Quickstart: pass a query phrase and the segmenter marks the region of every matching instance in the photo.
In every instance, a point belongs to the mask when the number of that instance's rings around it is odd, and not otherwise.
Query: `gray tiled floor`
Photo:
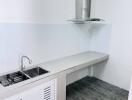
[[[86,77],[68,86],[67,87],[67,100],[127,100],[128,95],[128,91],[124,90],[112,85],[98,79],[93,77]]]

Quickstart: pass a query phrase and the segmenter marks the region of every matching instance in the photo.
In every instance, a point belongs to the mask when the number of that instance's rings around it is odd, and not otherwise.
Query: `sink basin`
[[[24,71],[25,74],[32,78],[37,76],[42,75],[48,73],[48,71],[43,69],[40,67],[37,67],[27,70]]]
[[[10,74],[9,74],[1,76],[0,77],[0,83],[5,87],[16,83],[21,82],[30,78],[28,77],[23,73],[19,71],[18,71]]]
[[[19,71],[12,73],[1,76],[0,77],[0,84],[4,86],[2,87],[10,86],[10,85],[18,83],[26,80],[31,78],[44,74],[49,72],[45,70],[40,67],[36,67],[28,70],[23,71]]]

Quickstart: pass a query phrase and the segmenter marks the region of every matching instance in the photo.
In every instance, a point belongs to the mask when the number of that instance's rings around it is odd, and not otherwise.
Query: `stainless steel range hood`
[[[76,0],[75,5],[76,9],[75,7],[75,19],[80,19],[83,20],[81,19],[85,20],[90,19],[91,5],[91,0]]]
[[[89,21],[104,21],[102,19],[96,18],[92,18],[90,17],[91,11],[91,0],[75,0],[75,18],[69,21],[72,21],[78,23],[83,23]]]

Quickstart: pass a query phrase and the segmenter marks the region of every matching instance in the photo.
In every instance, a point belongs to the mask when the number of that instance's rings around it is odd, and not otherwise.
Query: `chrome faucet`
[[[25,56],[21,56],[21,60],[20,69],[22,71],[24,71],[25,68],[23,59],[26,58],[29,62],[30,65],[32,62],[32,61],[29,57]]]

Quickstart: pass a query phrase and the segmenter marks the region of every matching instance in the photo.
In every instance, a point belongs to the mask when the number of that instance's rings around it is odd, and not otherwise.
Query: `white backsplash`
[[[23,55],[22,54],[29,56],[33,61],[33,64],[36,64],[55,59],[73,54],[80,52],[87,51],[89,48],[89,36],[88,32],[87,34],[78,29],[76,26],[72,25],[60,25],[55,24],[51,25],[52,24],[47,25],[37,24],[0,24],[0,69],[1,69],[0,73],[3,72],[9,71],[15,69],[19,67],[19,55]]]

